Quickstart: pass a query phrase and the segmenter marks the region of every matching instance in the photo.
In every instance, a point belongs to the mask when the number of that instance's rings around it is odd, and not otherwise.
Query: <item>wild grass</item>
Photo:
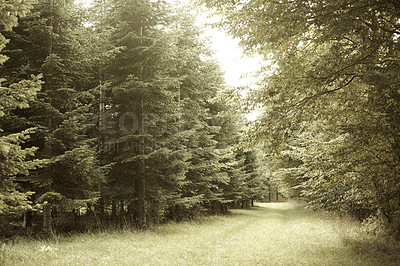
[[[57,242],[22,240],[14,244],[3,245],[1,249],[0,262],[6,265],[364,265],[400,265],[400,248],[397,242],[388,243],[371,236],[364,235],[356,223],[313,212],[295,204],[286,202],[262,204],[250,210],[233,210],[232,215],[207,217],[195,221],[180,223],[170,223],[148,231],[132,231],[128,230],[60,237]]]

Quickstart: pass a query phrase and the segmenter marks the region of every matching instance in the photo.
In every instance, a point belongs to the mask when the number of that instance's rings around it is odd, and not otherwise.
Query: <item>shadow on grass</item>
[[[285,222],[289,221],[293,224],[300,224],[304,221],[312,226],[314,221],[318,222],[337,224],[340,236],[340,241],[336,243],[335,242],[327,243],[329,247],[323,246],[316,244],[311,247],[300,246],[296,248],[309,255],[303,257],[298,257],[297,263],[304,265],[308,263],[315,265],[376,265],[400,265],[400,243],[392,240],[379,238],[371,235],[367,235],[360,230],[359,225],[350,221],[337,220],[333,214],[315,212],[306,208],[301,204],[294,204],[289,203],[263,203],[255,207],[248,210],[234,210],[232,215],[243,218],[248,217],[252,217],[281,222],[284,227]],[[347,229],[354,230],[352,233],[346,233]],[[283,245],[281,249],[286,249]],[[310,235],[310,239],[314,236]]]
[[[380,239],[373,237],[364,236],[359,238],[351,237],[343,237],[342,240],[343,244],[350,249],[353,254],[362,258],[369,263],[366,265],[400,265],[400,243],[393,240],[384,239]]]

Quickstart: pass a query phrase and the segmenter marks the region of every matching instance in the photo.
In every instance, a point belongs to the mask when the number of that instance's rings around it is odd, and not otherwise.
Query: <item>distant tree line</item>
[[[0,225],[3,235],[13,234],[13,229],[24,228],[41,231],[46,235],[60,232],[124,226],[144,228],[170,220],[179,221],[207,213],[226,213],[229,207],[248,207],[253,201],[268,198],[268,183],[259,170],[260,157],[257,152],[237,147],[243,128],[243,117],[229,105],[222,73],[212,54],[207,42],[202,39],[189,11],[182,7],[173,8],[162,1],[132,0],[96,0],[90,8],[80,8],[71,0],[12,0],[0,3],[0,68],[1,72],[0,103]]]

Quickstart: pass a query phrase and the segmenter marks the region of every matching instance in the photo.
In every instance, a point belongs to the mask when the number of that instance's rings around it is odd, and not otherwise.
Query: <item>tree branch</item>
[[[380,25],[378,25],[378,28],[386,32],[394,34],[400,34],[400,31],[388,29]],[[373,29],[373,27],[372,23],[370,23],[361,19],[359,19],[360,21],[370,28]]]
[[[293,106],[298,107],[304,106],[308,101],[315,99],[326,94],[332,93],[342,89],[346,87],[354,80],[356,76],[353,76],[350,80],[343,85],[337,88],[330,90],[323,91],[315,94],[311,96],[305,98],[300,101]]]

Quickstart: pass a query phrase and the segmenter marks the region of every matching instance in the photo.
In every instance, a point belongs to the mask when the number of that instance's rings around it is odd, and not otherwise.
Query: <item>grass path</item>
[[[39,241],[22,241],[17,244],[2,247],[3,264],[10,265],[364,265],[400,265],[400,253],[397,245],[385,245],[360,233],[356,225],[349,222],[345,222],[306,210],[292,203],[267,203],[249,210],[233,210],[232,215],[209,217],[196,221],[177,224],[171,223],[146,232],[123,231],[83,235],[60,239],[59,243],[47,243]]]

